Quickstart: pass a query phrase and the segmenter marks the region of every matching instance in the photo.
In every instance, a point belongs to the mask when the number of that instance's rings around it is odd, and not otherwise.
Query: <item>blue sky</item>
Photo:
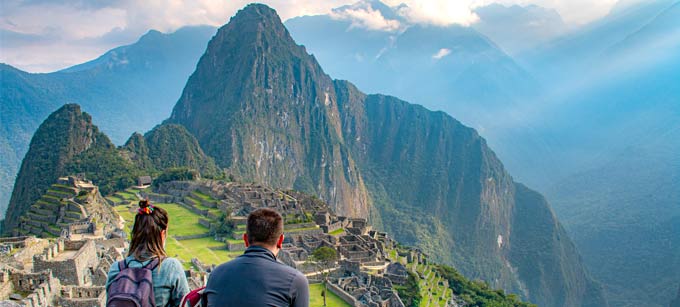
[[[132,43],[149,30],[154,29],[164,32],[171,32],[183,26],[205,24],[217,26],[224,24],[240,8],[251,2],[242,0],[151,0],[147,1],[125,0],[89,0],[1,0],[0,5],[0,61],[30,72],[50,72],[90,60],[115,47]],[[441,25],[454,23],[468,25],[475,22],[477,17],[472,10],[476,7],[496,2],[507,5],[516,4],[524,5],[535,4],[556,10],[568,24],[577,25],[584,24],[606,14],[617,0],[497,0],[383,0],[387,4],[395,6],[405,2],[409,8],[400,13],[414,22]],[[262,0],[276,9],[284,20],[301,15],[327,14],[335,7],[356,2],[355,0]],[[350,18],[356,18],[362,26],[388,29],[396,25],[375,12],[358,11]]]

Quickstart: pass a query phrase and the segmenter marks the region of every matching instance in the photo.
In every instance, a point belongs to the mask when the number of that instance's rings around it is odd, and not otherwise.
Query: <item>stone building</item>
[[[108,271],[111,265],[122,258],[122,252],[125,247],[125,241],[120,239],[106,240],[102,239],[94,240],[71,241],[62,238],[51,244],[41,244],[47,240],[34,239],[30,240],[24,239],[25,243],[15,254],[21,254],[23,258],[33,258],[32,265],[26,265],[21,261],[14,261],[6,257],[0,265],[0,300],[11,299],[26,307],[43,307],[52,306],[77,307],[103,306],[105,298],[105,285]],[[0,241],[18,241],[17,237],[12,239],[0,239]]]

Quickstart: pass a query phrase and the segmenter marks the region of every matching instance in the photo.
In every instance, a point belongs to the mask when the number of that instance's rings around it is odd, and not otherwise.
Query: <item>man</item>
[[[281,249],[284,240],[283,229],[283,221],[281,215],[272,209],[257,209],[248,216],[246,230],[243,239],[247,248],[244,254],[231,261],[219,266],[211,273],[204,292],[208,307],[278,306],[309,307],[309,287],[307,278],[299,271],[276,261],[276,257]]]

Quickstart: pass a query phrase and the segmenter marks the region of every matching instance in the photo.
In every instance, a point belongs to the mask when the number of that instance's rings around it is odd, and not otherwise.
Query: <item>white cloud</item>
[[[447,48],[441,48],[437,53],[432,56],[433,59],[438,60],[450,54],[451,52],[451,50]]]
[[[381,12],[370,8],[357,8],[355,9],[349,8],[342,10],[337,10],[330,13],[331,18],[342,20],[347,20],[351,21],[351,28],[363,28],[371,30],[388,31],[394,31],[399,30],[402,26],[399,21],[387,19],[383,16]]]
[[[402,3],[406,5],[398,7],[398,13],[413,23],[422,23],[431,24],[439,26],[446,26],[454,24],[458,24],[467,26],[478,20],[478,16],[472,11],[474,1],[457,0],[420,0],[422,1],[410,0],[405,1],[399,0],[386,0],[385,2],[395,6]]]

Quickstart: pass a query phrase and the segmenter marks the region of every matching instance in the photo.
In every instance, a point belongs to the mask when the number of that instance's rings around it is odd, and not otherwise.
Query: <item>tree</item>
[[[330,270],[334,268],[338,257],[337,253],[335,249],[329,247],[323,246],[313,251],[311,256],[309,258],[310,263],[314,263],[321,273],[323,278],[322,283],[324,286],[323,296],[324,302],[324,306],[326,306],[326,299],[328,290],[327,286]]]

